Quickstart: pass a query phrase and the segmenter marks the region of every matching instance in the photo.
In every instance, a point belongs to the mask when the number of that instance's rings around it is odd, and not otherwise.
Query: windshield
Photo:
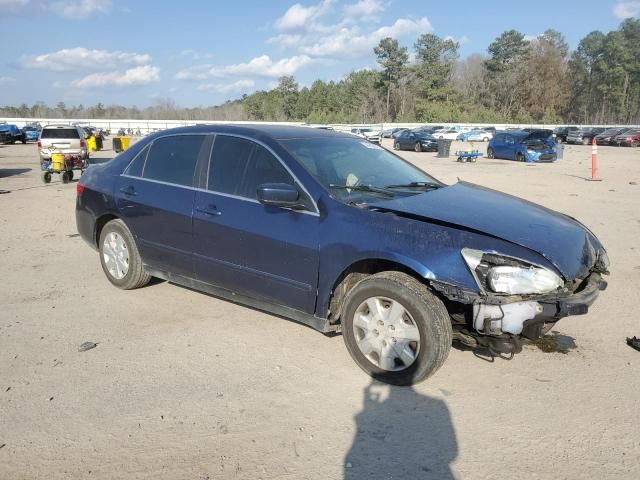
[[[337,187],[363,186],[384,188],[390,185],[406,185],[418,183],[441,184],[437,180],[379,146],[358,139],[325,137],[316,139],[297,139],[280,141],[290,154],[336,198],[351,202],[373,199],[380,200],[385,198],[380,192],[351,190]],[[413,190],[404,194],[422,192]],[[401,192],[389,190],[392,194]]]

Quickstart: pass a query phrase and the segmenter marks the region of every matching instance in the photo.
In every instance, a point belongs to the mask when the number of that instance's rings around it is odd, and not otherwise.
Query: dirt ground
[[[414,388],[393,388],[371,382],[350,359],[340,336],[326,337],[306,327],[161,281],[136,291],[121,291],[108,284],[95,253],[76,234],[74,214],[75,184],[42,184],[35,145],[0,146],[0,190],[11,190],[0,198],[0,479],[212,479],[216,478],[365,479],[504,479],[640,479],[640,353],[625,345],[625,336],[640,335],[637,313],[640,297],[640,149],[600,147],[600,183],[584,181],[590,174],[590,147],[570,146],[558,163],[530,166],[509,161],[482,159],[475,164],[462,164],[427,153],[403,152],[405,157],[447,183],[462,179],[514,194],[574,216],[590,227],[607,247],[612,264],[609,286],[587,315],[562,319],[549,341],[569,351],[546,353],[530,345],[512,361],[486,362],[467,350],[453,349],[443,368],[432,378]],[[93,350],[78,352],[78,346],[87,340],[99,344]],[[108,158],[114,153],[105,150],[97,156]]]

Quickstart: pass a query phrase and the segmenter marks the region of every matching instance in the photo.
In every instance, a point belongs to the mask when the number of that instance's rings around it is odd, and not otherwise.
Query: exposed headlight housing
[[[561,277],[549,269],[522,260],[492,252],[486,252],[465,248],[461,253],[479,285],[482,289],[501,294],[516,295],[539,294],[550,293],[562,287],[564,283]]]

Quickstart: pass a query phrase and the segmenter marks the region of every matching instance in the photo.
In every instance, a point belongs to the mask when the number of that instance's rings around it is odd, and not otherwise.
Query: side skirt
[[[180,275],[155,269],[145,264],[145,271],[150,275],[182,286],[190,289],[209,294],[215,297],[223,299],[244,306],[252,308],[304,324],[322,333],[332,333],[340,330],[340,325],[336,325],[330,324],[328,320],[288,307],[261,300],[241,294],[194,279]]]

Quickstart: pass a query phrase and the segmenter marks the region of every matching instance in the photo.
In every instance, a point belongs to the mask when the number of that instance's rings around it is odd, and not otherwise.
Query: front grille
[[[539,160],[544,161],[549,161],[554,159],[554,155],[552,154],[548,154],[541,154],[539,158]]]

